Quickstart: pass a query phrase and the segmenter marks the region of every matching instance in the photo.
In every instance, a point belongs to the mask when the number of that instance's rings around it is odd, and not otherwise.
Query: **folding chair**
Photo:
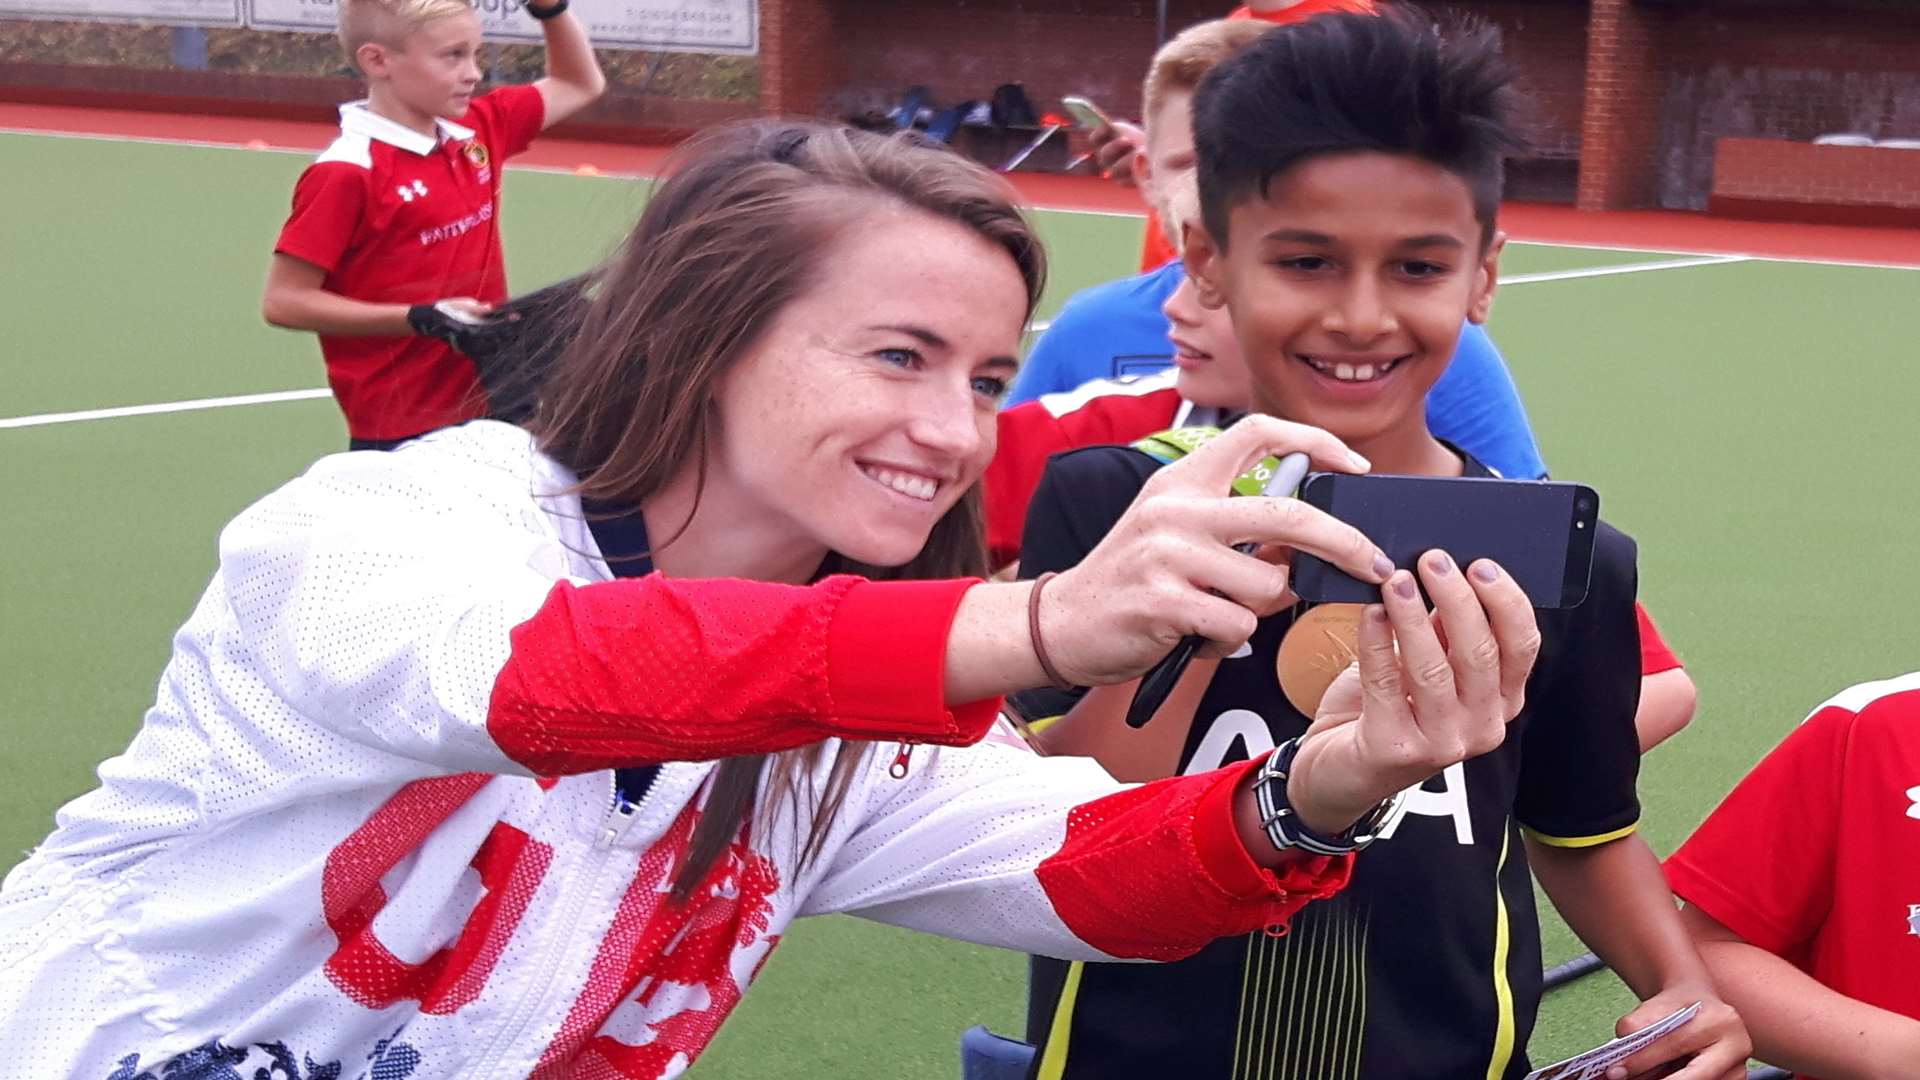
[[[905,130],[913,128],[919,120],[920,114],[928,107],[929,89],[925,86],[912,86],[904,94],[900,103],[888,114],[897,130]]]
[[[968,101],[936,112],[929,121],[924,133],[929,139],[942,144],[950,143],[961,124],[979,103]]]
[[[1027,1080],[1037,1052],[1035,1046],[993,1033],[983,1025],[976,1025],[963,1033],[960,1040],[962,1080]]]

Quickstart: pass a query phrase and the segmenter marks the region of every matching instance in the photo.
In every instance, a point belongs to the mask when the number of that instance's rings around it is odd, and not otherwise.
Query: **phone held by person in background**
[[[1061,99],[1062,105],[1080,128],[1090,132],[1110,124],[1110,119],[1099,107],[1086,97],[1075,95],[1068,95]]]

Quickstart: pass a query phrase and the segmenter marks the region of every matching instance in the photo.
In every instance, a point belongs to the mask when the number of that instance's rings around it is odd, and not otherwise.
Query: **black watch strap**
[[[1255,795],[1258,812],[1269,839],[1278,850],[1296,849],[1319,855],[1338,856],[1358,851],[1371,844],[1398,815],[1405,798],[1405,792],[1397,793],[1378,804],[1347,829],[1332,837],[1320,835],[1306,826],[1288,802],[1287,785],[1293,762],[1300,748],[1300,738],[1293,738],[1279,746],[1256,773]]]
[[[556,17],[568,10],[569,0],[561,0],[550,6],[537,8],[529,4],[525,5],[527,12],[533,19],[542,21]]]

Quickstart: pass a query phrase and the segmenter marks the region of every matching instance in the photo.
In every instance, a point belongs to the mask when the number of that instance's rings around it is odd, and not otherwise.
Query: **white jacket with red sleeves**
[[[514,427],[479,421],[398,451],[333,456],[244,512],[221,534],[218,572],[176,641],[154,705],[128,751],[100,766],[100,787],[61,809],[55,833],[7,878],[0,900],[0,1077],[136,1080],[173,1075],[351,1078],[674,1077],[697,1057],[797,915],[842,911],[960,939],[1074,959],[1177,958],[1220,936],[1274,923],[1344,883],[1346,863],[1302,863],[1283,880],[1251,863],[1231,828],[1231,787],[1244,768],[1129,789],[1086,760],[1036,758],[1011,738],[914,750],[904,778],[888,775],[900,741],[960,744],[988,733],[996,702],[949,710],[940,703],[944,639],[965,582],[873,583],[835,577],[809,587],[646,577],[613,581],[567,488],[575,479]],[[865,758],[816,859],[802,864],[797,848],[811,821],[776,802],[743,829],[688,904],[667,899],[718,758],[822,741]],[[616,799],[613,767],[664,764],[636,807]]]

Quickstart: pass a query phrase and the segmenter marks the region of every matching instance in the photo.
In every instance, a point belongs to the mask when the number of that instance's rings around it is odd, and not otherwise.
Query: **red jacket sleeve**
[[[320,162],[309,167],[295,184],[290,216],[283,226],[274,250],[303,260],[331,273],[352,243],[365,214],[369,174],[365,169],[347,162]]]
[[[1638,621],[1641,659],[1641,673],[1643,677],[1683,667],[1682,663],[1664,640],[1651,617],[1642,604],[1636,602],[1635,608]]]
[[[1855,713],[1831,705],[1816,712],[1755,767],[1664,866],[1673,891],[1757,947],[1792,959],[1823,921],[1831,905],[1841,778]]]
[[[1233,817],[1233,794],[1264,757],[1195,776],[1161,780],[1086,803],[1070,811],[1065,842],[1035,873],[1059,917],[1074,934],[1091,946],[1116,957],[1168,961],[1189,956],[1215,939],[1284,925],[1306,903],[1333,895],[1349,883],[1354,857],[1311,856],[1289,864],[1277,873],[1258,866],[1242,846]]]
[[[498,163],[524,152],[542,129],[545,119],[545,100],[536,86],[523,84],[502,87],[481,96],[472,102],[465,120],[474,128]]]
[[[495,679],[487,720],[489,734],[508,756],[540,775],[563,775],[605,768],[775,752],[830,738],[965,744],[983,737],[998,712],[998,698],[948,709],[943,690],[946,641],[960,598],[975,581],[870,582],[842,575],[805,588],[736,580],[675,580],[657,574],[578,587],[560,582],[533,616],[511,632],[511,655]]]

